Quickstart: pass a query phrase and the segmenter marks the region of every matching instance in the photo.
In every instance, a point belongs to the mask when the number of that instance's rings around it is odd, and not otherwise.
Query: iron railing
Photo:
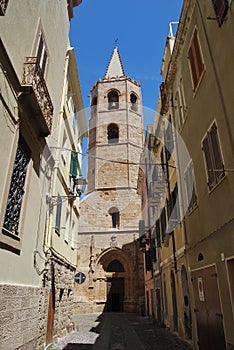
[[[41,113],[43,116],[49,132],[51,132],[53,115],[53,106],[46,84],[44,77],[38,62],[37,57],[26,57],[24,62],[23,73],[21,84],[27,86],[32,86],[34,93],[41,110]]]

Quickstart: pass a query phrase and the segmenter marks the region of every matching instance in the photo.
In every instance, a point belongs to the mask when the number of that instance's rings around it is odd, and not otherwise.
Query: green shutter
[[[70,170],[70,175],[73,177],[77,177],[78,171],[78,152],[72,151],[71,152]]]

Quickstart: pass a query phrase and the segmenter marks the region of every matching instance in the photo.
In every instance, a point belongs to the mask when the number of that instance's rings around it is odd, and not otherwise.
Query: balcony
[[[21,83],[23,92],[26,102],[31,109],[38,125],[40,133],[47,137],[51,133],[53,113],[53,105],[40,67],[38,63],[37,57],[26,57],[24,62],[23,71],[23,75]]]
[[[4,16],[8,5],[9,0],[0,0],[0,15],[3,16]]]

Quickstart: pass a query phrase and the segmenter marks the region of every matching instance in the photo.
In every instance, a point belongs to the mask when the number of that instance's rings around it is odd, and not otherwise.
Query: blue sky
[[[120,0],[116,1],[104,0],[83,0],[81,5],[75,8],[75,15],[71,22],[70,39],[71,45],[75,47],[83,97],[84,107],[89,107],[89,97],[90,89],[98,79],[103,77],[114,46],[114,42],[118,37],[118,45],[124,68],[126,74],[141,82],[143,101],[143,105],[148,108],[155,110],[161,79],[160,71],[166,39],[169,32],[169,22],[179,21],[183,0],[146,0],[145,2],[138,0]]]

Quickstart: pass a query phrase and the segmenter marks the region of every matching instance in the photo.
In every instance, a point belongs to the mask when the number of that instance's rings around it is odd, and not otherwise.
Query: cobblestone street
[[[59,340],[58,344],[60,349],[73,350],[77,349],[110,350],[166,350],[192,350],[193,348],[189,343],[182,340],[176,335],[163,328],[156,325],[153,321],[135,314],[117,313],[107,313],[103,314],[92,314],[76,315],[74,318],[76,331],[69,334],[65,337]]]

